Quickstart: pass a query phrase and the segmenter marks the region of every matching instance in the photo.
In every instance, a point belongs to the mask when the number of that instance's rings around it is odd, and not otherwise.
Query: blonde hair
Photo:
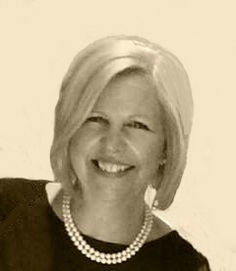
[[[55,111],[55,118],[54,137],[50,155],[52,168],[56,180],[62,183],[66,189],[72,192],[73,190],[71,179],[75,177],[71,167],[68,152],[68,147],[70,140],[89,114],[101,93],[112,78],[123,71],[130,69],[139,69],[143,71],[151,77],[157,91],[159,101],[164,109],[164,119],[166,134],[166,150],[167,160],[163,171],[161,183],[157,188],[158,208],[163,209],[168,208],[172,201],[179,185],[186,165],[186,158],[190,133],[192,124],[193,106],[191,90],[189,80],[185,70],[183,66],[177,58],[172,54],[158,45],[139,37],[127,36],[114,36],[98,40],[87,47],[75,56],[63,80],[57,105]]]

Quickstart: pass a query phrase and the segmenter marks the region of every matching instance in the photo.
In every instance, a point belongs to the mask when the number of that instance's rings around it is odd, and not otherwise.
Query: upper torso
[[[46,181],[32,182],[25,180],[12,180],[7,184],[8,181],[0,180],[0,218],[2,218],[0,226],[0,270],[19,271],[38,270],[42,271],[65,270],[95,270],[99,271],[106,270],[140,270],[144,271],[159,270],[171,271],[178,270],[209,270],[207,260],[199,253],[175,231],[168,231],[160,236],[155,236],[155,231],[152,236],[152,240],[149,240],[137,254],[137,255],[124,263],[115,265],[103,265],[92,261],[87,258],[78,251],[66,233],[63,222],[55,213],[49,204],[45,189]],[[85,235],[83,236],[91,245],[100,251],[109,252],[116,252],[124,249],[126,246],[100,241]]]

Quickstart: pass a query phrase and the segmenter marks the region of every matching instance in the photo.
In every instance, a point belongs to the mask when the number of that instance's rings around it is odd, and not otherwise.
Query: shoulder
[[[192,270],[201,271],[208,271],[210,270],[208,262],[205,256],[200,253],[189,241],[185,239],[175,230],[171,229],[171,227],[159,218],[156,216],[153,227],[152,238],[150,241],[150,248],[152,247],[153,252],[157,258],[158,254],[163,266],[167,269],[164,270],[175,270],[188,271]]]
[[[24,270],[27,270],[29,262],[31,263],[32,270],[46,270],[42,266],[50,264],[50,256],[52,252],[51,229],[51,218],[49,210],[45,188],[45,185],[50,181],[40,180],[32,180],[19,178],[9,179],[0,179],[0,270],[8,270],[8,265],[11,270],[18,270],[18,266],[22,266]]]
[[[169,266],[170,264],[173,270],[184,270],[188,271],[192,270],[197,271],[210,271],[209,264],[207,258],[192,245],[189,241],[185,239],[176,231],[173,231],[167,235],[166,238],[164,237],[162,249],[164,253],[165,257],[164,256],[165,265]],[[170,263],[170,259],[172,259],[171,261]]]
[[[0,224],[13,210],[21,205],[28,204],[34,201],[44,199],[46,196],[45,189],[45,185],[50,181],[42,180],[33,180],[22,178],[1,178],[0,181]]]

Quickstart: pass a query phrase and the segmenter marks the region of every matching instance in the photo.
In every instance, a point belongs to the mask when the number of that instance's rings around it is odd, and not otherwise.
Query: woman
[[[54,184],[42,181],[32,183],[25,180],[14,182],[2,179],[2,193],[1,260],[2,270],[189,270],[209,270],[207,259],[198,252],[174,230],[152,213],[153,209],[167,209],[172,202],[182,176],[186,163],[186,156],[192,120],[192,98],[188,78],[182,65],[176,57],[161,47],[139,37],[116,36],[100,40],[87,47],[75,57],[63,81],[58,103],[56,107],[54,136],[51,152],[51,165],[57,182],[62,185],[50,201],[51,189]],[[145,193],[150,186],[156,191],[152,206],[145,204]]]

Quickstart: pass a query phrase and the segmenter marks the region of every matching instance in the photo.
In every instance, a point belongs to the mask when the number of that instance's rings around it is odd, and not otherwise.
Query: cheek
[[[160,159],[162,155],[163,149],[163,142],[162,138],[158,139],[154,138],[146,138],[139,142],[137,146],[137,150],[138,150],[137,154],[139,158],[140,168],[142,168],[142,171],[146,174],[151,176],[157,172],[158,168],[158,162]]]
[[[146,135],[133,137],[132,140],[135,145],[135,148],[140,157],[140,159],[147,160],[151,160],[154,158],[158,159],[162,153],[163,148],[164,144],[164,138],[161,133],[160,136],[159,136],[152,134],[148,134]]]
[[[77,155],[82,156],[90,150],[91,152],[91,148],[96,140],[96,138],[95,131],[92,130],[85,127],[81,127],[74,135],[71,140],[70,144],[71,150],[74,154],[75,156],[77,152]]]
[[[142,166],[146,172],[150,172],[148,173],[152,174],[157,171],[158,166],[158,162],[160,155],[160,150],[155,148],[154,146],[151,147],[146,149],[143,155],[142,160]]]
[[[87,160],[89,160],[90,155],[92,148],[93,142],[93,138],[90,133],[84,130],[85,129],[79,129],[72,138],[70,142],[69,148],[69,152],[71,163],[74,169],[74,170],[79,171],[85,164]]]

